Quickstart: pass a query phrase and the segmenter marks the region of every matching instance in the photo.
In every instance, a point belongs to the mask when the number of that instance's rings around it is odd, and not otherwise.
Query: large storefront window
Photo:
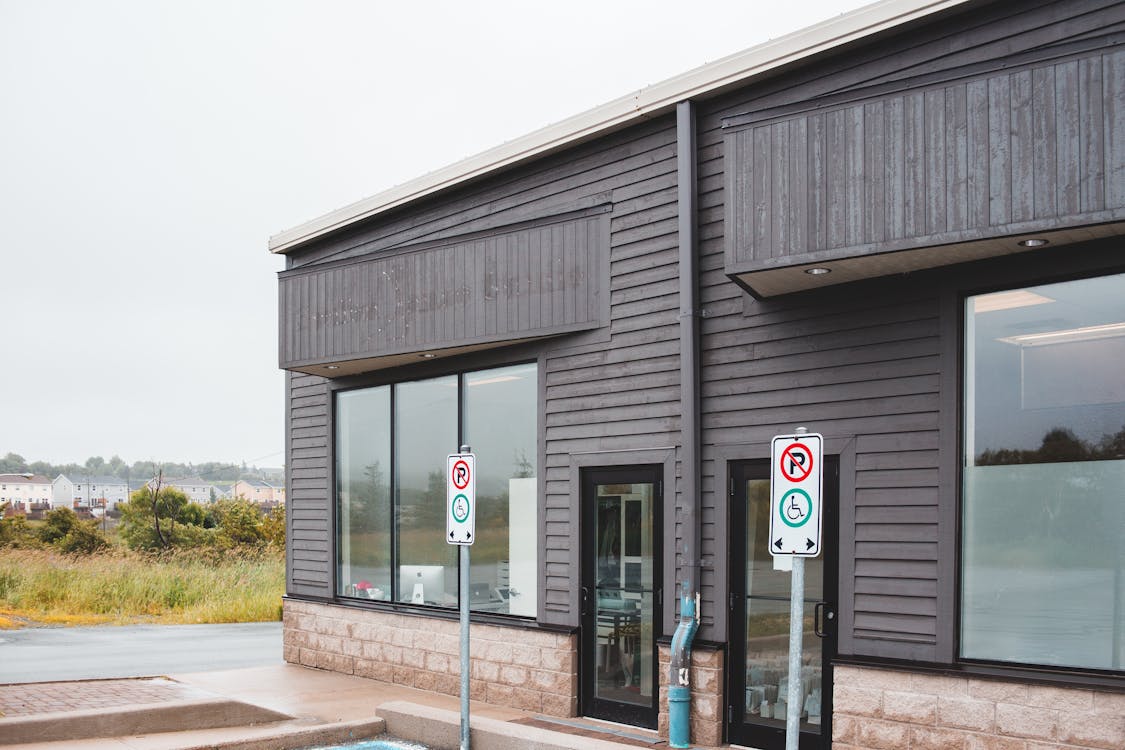
[[[457,548],[445,543],[445,457],[467,442],[477,456],[477,536],[471,549],[470,602],[473,610],[534,617],[537,603],[537,366],[526,364],[338,393],[336,406],[337,526],[337,592],[340,596],[448,607],[458,606]]]
[[[1125,669],[1125,446],[1125,273],[974,296],[966,303],[961,655],[965,658],[1049,666],[1110,670]]]

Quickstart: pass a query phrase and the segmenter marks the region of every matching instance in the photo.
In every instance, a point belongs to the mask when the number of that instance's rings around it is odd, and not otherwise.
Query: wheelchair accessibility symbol
[[[781,521],[790,527],[795,528],[803,526],[809,519],[812,509],[812,501],[810,495],[802,489],[796,488],[788,490],[782,497],[778,510]]]

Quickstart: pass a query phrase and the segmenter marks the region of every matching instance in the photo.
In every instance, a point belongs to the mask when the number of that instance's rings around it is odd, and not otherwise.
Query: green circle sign
[[[468,518],[470,510],[469,500],[465,494],[458,494],[453,498],[451,510],[453,518],[459,523],[464,523]]]
[[[790,527],[797,528],[808,522],[812,509],[812,501],[810,495],[802,489],[792,488],[783,495],[779,504],[778,512],[783,523]]]

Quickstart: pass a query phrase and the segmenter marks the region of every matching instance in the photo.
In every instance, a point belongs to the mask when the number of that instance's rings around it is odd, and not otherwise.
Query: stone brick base
[[[1125,695],[1092,690],[1037,686],[1023,682],[987,680],[965,677],[950,677],[877,669],[842,666],[834,668],[833,705],[833,750],[897,750],[904,748],[927,750],[1118,750],[1125,748]]]
[[[691,743],[709,746],[721,745],[723,733],[723,670],[724,666],[723,651],[693,648],[692,652],[690,676],[691,686]],[[660,696],[659,701],[659,734],[666,739],[669,735],[668,691],[670,660],[670,650],[668,646],[660,645],[659,652]]]
[[[284,659],[289,662],[452,695],[460,694],[460,627],[457,621],[404,614],[386,613],[328,604],[284,600]],[[574,717],[577,712],[577,637],[521,628],[476,624],[471,626],[471,660],[470,691],[471,699],[559,717]]]

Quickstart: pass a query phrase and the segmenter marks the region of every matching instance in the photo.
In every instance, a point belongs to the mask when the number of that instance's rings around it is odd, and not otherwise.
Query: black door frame
[[[580,564],[581,568],[579,662],[579,715],[652,729],[657,728],[660,694],[658,640],[662,632],[663,534],[663,490],[664,466],[640,464],[636,465],[582,468],[581,472],[580,503]],[[651,705],[647,707],[599,698],[596,693],[596,661],[597,635],[595,586],[597,553],[595,487],[600,484],[621,484],[626,483],[649,483],[653,484],[652,572],[652,641],[653,687]]]
[[[783,750],[785,746],[785,729],[747,722],[745,706],[746,626],[746,481],[753,479],[770,479],[770,459],[752,459],[730,462],[730,519],[729,600],[727,692],[728,700],[726,729],[728,741],[769,750]],[[822,721],[819,734],[801,733],[799,750],[826,750],[831,747],[832,717],[832,662],[838,649],[838,616],[839,542],[839,500],[840,456],[827,454],[824,459],[823,504],[823,555],[824,561],[823,600],[806,601],[806,616],[813,615],[818,632],[822,632]],[[824,607],[813,606],[822,602]]]

